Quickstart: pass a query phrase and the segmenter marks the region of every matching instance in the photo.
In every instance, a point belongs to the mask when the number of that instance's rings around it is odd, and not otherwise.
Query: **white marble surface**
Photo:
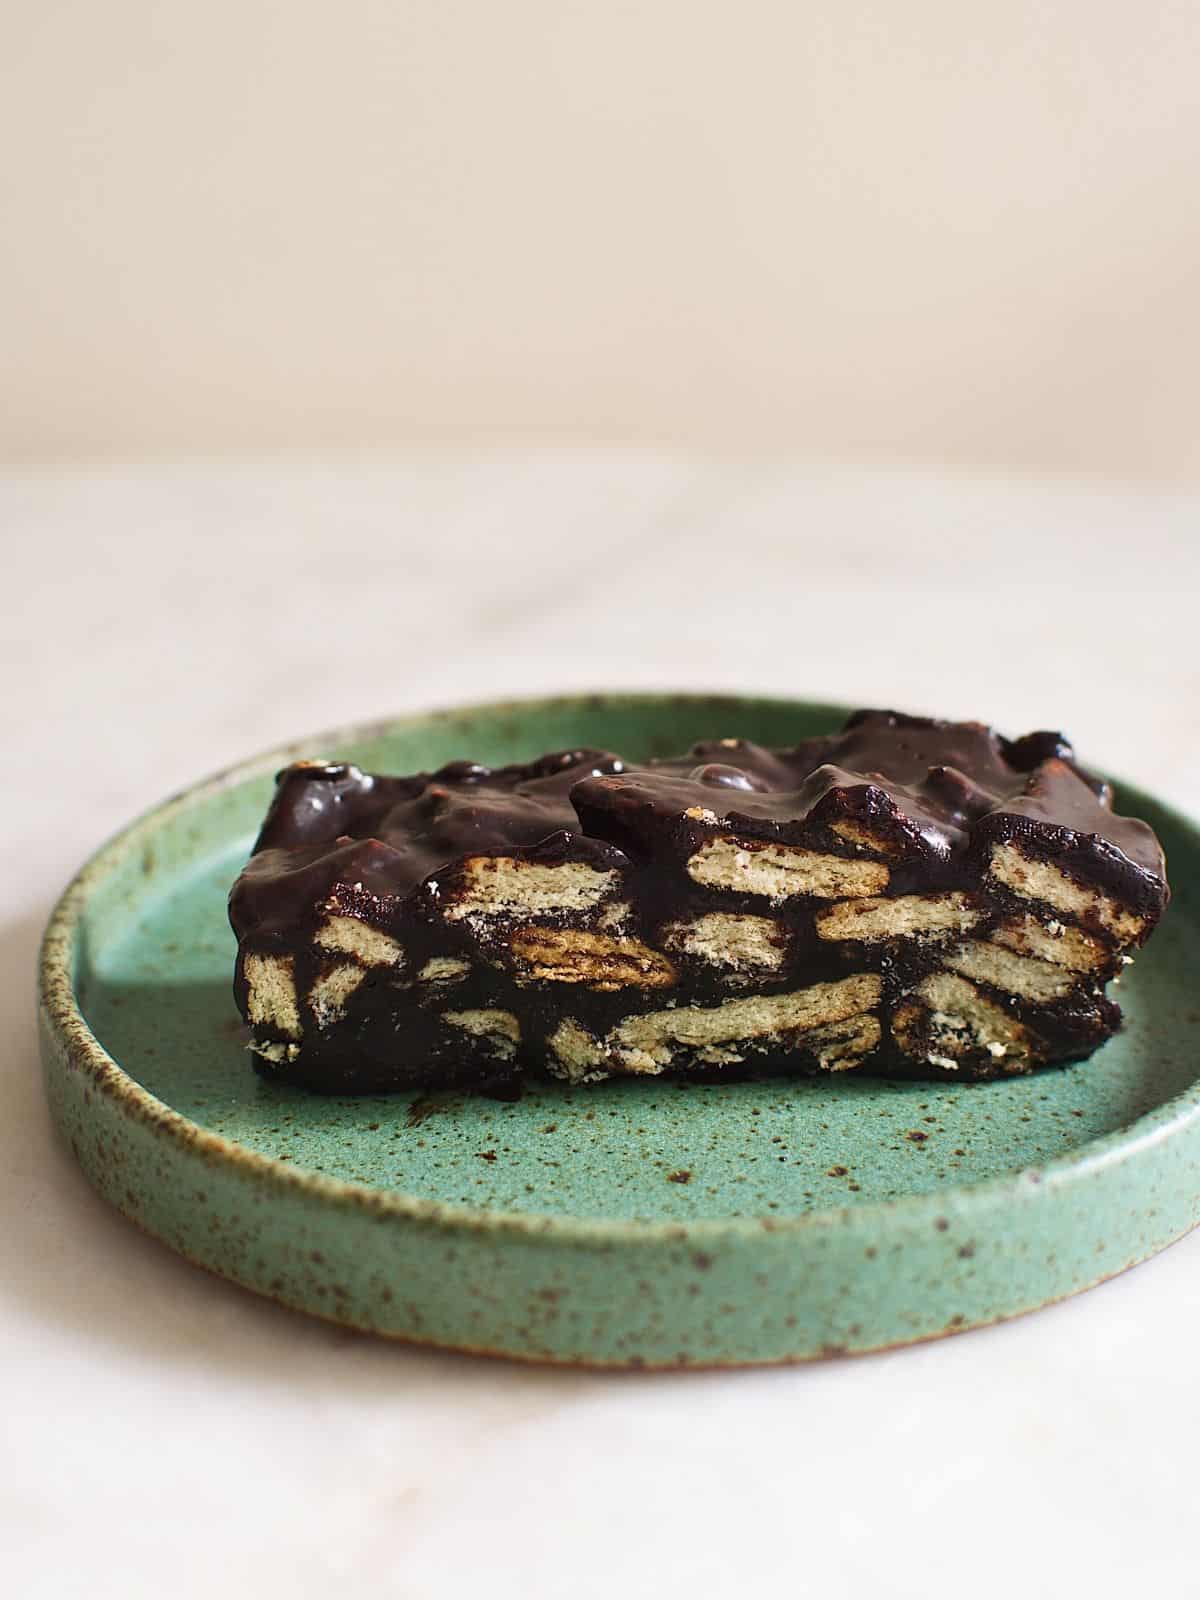
[[[189,1268],[95,1201],[51,1135],[37,1082],[31,1000],[35,939],[56,892],[84,855],[131,815],[196,777],[293,734],[406,707],[573,686],[658,685],[761,689],[987,717],[1010,729],[1063,723],[1089,758],[1191,805],[1198,804],[1200,498],[1147,490],[623,457],[438,455],[416,460],[104,470],[0,477],[0,588],[6,825],[21,846],[5,855],[3,919],[5,1062],[0,1082],[0,1563],[13,1596],[156,1597],[366,1594],[424,1597],[811,1596],[1117,1596],[1136,1584],[1168,1597],[1195,1592],[1192,1467],[1200,1424],[1200,1236],[1092,1294],[1007,1326],[904,1352],[795,1370],[657,1377],[542,1371],[397,1348],[307,1322]]]

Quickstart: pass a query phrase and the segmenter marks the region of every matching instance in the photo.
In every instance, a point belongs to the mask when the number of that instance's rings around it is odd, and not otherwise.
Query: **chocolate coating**
[[[1162,850],[1147,824],[1115,814],[1108,785],[1083,771],[1063,735],[1043,730],[1009,741],[985,726],[863,710],[838,732],[775,750],[732,738],[698,743],[685,756],[631,767],[611,752],[579,748],[496,769],[460,760],[427,774],[376,777],[348,764],[299,763],[283,771],[251,857],[230,894],[230,919],[239,939],[237,1003],[272,1052],[259,1069],[327,1090],[494,1081],[498,1062],[539,1062],[564,1018],[591,1040],[608,1039],[640,1015],[717,1006],[740,994],[776,995],[875,973],[882,1041],[871,1053],[872,1071],[937,1075],[956,1041],[919,989],[934,974],[970,972],[981,1019],[1018,1019],[1031,1061],[1067,1060],[1089,1053],[1120,1023],[1102,988],[1152,929],[1169,898]],[[822,907],[855,905],[865,910],[913,898],[956,905],[942,933],[900,932],[856,939],[852,917],[838,933],[821,932]],[[687,1055],[687,1070],[818,1070],[804,1043],[736,1052],[718,1040]],[[287,997],[252,1010],[247,958],[282,960],[296,1013],[286,1026]],[[1006,1070],[1005,1050],[982,1034],[952,1070],[981,1078]],[[734,978],[713,961],[711,942],[746,940],[748,968]],[[420,976],[441,961],[462,969],[453,979]],[[889,1043],[895,1018],[917,1051]],[[1007,878],[990,865],[1012,845]],[[1065,919],[1069,960],[1056,964]],[[787,879],[816,865],[825,878]],[[1010,993],[1004,975],[1033,988]]]
[[[981,723],[954,723],[884,711],[855,712],[840,733],[773,752],[744,741],[697,744],[688,757],[582,781],[571,795],[586,831],[636,853],[653,854],[665,834],[695,811],[712,811],[715,821],[753,838],[800,842],[814,825],[853,820],[880,829],[908,853],[945,862],[966,855],[974,842],[1018,836],[1038,838],[1060,848],[1066,831],[1094,842],[1094,873],[1106,883],[1122,877],[1125,892],[1144,897],[1165,880],[1162,850],[1147,824],[1114,814],[1109,786],[1078,768],[1072,748],[1060,733],[1038,732],[1010,742]]]
[[[693,812],[754,839],[800,841],[825,825],[849,820],[880,829],[897,849],[928,862],[961,860],[978,842],[1020,837],[1059,851],[1070,843],[1075,872],[1118,887],[1138,902],[1153,898],[1166,880],[1161,846],[1146,823],[1114,814],[1108,785],[1082,772],[1062,735],[1043,731],[1009,742],[981,723],[953,723],[886,712],[857,712],[840,733],[774,752],[745,741],[700,742],[686,757],[631,768],[610,752],[573,749],[497,770],[460,760],[427,775],[377,778],[352,766],[302,763],[285,770],[231,907],[236,930],[289,922],[299,903],[338,882],[359,882],[376,896],[400,900],[468,856],[505,853],[544,844],[560,855],[589,856],[586,840],[611,845],[637,859],[654,858],[669,835],[695,835]],[[846,848],[821,832],[823,848]]]
[[[530,763],[491,769],[473,762],[455,761],[430,774],[390,778],[366,774],[353,765],[300,762],[278,774],[276,791],[247,866],[232,889],[230,917],[237,934],[290,927],[305,907],[327,898],[337,885],[354,885],[374,897],[380,907],[402,901],[465,858],[541,848],[541,856],[601,858],[611,854],[602,845],[583,840],[570,796],[577,783],[591,776],[621,772],[621,759],[607,752],[579,749],[545,755]]]

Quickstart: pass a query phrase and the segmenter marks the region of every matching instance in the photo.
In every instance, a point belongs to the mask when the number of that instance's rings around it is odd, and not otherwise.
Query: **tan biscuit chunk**
[[[1146,919],[1097,889],[1079,884],[1051,863],[1029,856],[1015,843],[1001,843],[993,846],[987,875],[1023,898],[1041,901],[1070,916],[1085,920],[1095,920],[1122,942],[1133,942],[1144,932],[1148,924]]]
[[[315,981],[309,991],[309,1004],[319,1028],[324,1028],[344,1017],[346,1002],[362,982],[366,975],[363,968],[353,963],[343,963],[332,967]]]
[[[961,890],[938,894],[859,899],[838,903],[817,913],[815,926],[820,939],[832,941],[877,941],[892,938],[933,937],[967,932],[981,920],[982,914]]]
[[[443,1020],[448,1024],[490,1044],[496,1057],[506,1061],[513,1057],[521,1037],[520,1023],[513,1013],[499,1009],[473,1009],[443,1013]]]
[[[892,858],[904,854],[903,848],[897,841],[869,828],[862,823],[851,819],[843,819],[830,823],[831,830],[845,841]]]
[[[860,974],[837,981],[817,984],[802,990],[779,995],[759,995],[728,1001],[714,1008],[680,1007],[627,1018],[610,1032],[605,1042],[612,1055],[626,1072],[656,1074],[669,1065],[677,1046],[694,1051],[798,1033],[836,1023],[878,1004],[882,982],[876,974]]]
[[[821,1071],[836,1072],[852,1070],[860,1066],[873,1049],[877,1047],[881,1034],[880,1024],[872,1013],[864,1013],[859,1017],[825,1028],[814,1029],[796,1037],[794,1048],[797,1052],[812,1056]],[[733,1045],[709,1045],[692,1051],[692,1059],[696,1064],[720,1066],[740,1064],[745,1061],[753,1046],[744,1041],[740,1048]]]
[[[719,1039],[714,1032],[704,1043],[692,1038],[675,1042],[688,1044],[692,1061],[704,1065],[731,1065],[743,1062],[754,1039],[796,1033],[794,1048],[813,1054],[821,1070],[842,1071],[857,1067],[879,1044],[882,1029],[874,1013],[864,1010],[823,1026],[813,1027],[801,1032],[785,1027],[751,1033],[743,1012],[725,1022],[739,1031]],[[591,1083],[608,1078],[615,1057],[627,1072],[646,1073],[662,1071],[658,1063],[645,1064],[638,1055],[628,1060],[620,1047],[620,1027],[602,1043],[570,1017],[561,1022],[548,1041],[554,1059],[549,1063],[552,1071],[574,1083]],[[870,986],[865,992],[877,996],[878,989]],[[822,985],[827,991],[839,985]],[[694,1022],[688,1032],[697,1032]]]
[[[876,895],[886,888],[890,873],[884,864],[860,859],[850,860],[797,847],[740,840],[733,837],[719,837],[706,841],[690,858],[686,867],[693,880],[708,887],[765,897],[776,903],[792,898],[811,897],[830,899]]]
[[[294,1061],[299,1057],[301,1047],[294,1043],[285,1044],[277,1041],[259,1042],[252,1042],[247,1047],[261,1057],[275,1064],[281,1064]]]
[[[316,934],[314,942],[324,950],[352,955],[366,966],[396,966],[403,960],[402,947],[387,934],[357,918],[343,915],[333,915],[326,920]]]
[[[524,969],[522,980],[587,984],[597,990],[614,990],[624,987],[660,988],[672,986],[677,978],[674,964],[664,955],[636,938],[611,936],[581,929],[557,929],[533,926],[519,929],[512,935],[511,950],[518,965]]]
[[[668,948],[728,970],[733,974],[774,972],[782,966],[787,953],[789,935],[783,925],[771,917],[711,911],[691,920],[682,920],[667,925],[663,931],[664,942]]]
[[[1042,923],[1032,915],[1006,920],[994,930],[991,937],[994,942],[1023,954],[1060,966],[1077,973],[1086,973],[1100,969],[1112,960],[1112,953],[1101,941],[1079,928],[1057,921]]]
[[[299,1040],[303,1035],[294,977],[294,962],[293,957],[250,953],[244,957],[243,971],[247,985],[247,1015],[251,1025],[269,1028],[293,1040]]]
[[[892,1036],[903,1051],[917,1061],[954,1071],[963,1059],[984,1050],[1007,1070],[1022,1071],[1035,1056],[1034,1040],[1021,1023],[983,995],[965,978],[946,972],[936,972],[925,979],[916,991],[916,997],[898,1007],[892,1019]]]
[[[602,1081],[610,1075],[606,1066],[607,1054],[597,1040],[572,1018],[564,1018],[547,1040],[551,1056],[547,1063],[551,1073],[572,1083],[590,1083]]]
[[[692,1050],[692,1061],[704,1065],[724,1066],[742,1063],[746,1057],[747,1045],[739,1048],[734,1045],[711,1044]]]
[[[461,894],[446,906],[445,917],[451,921],[508,914],[538,915],[550,912],[583,910],[594,906],[608,893],[618,874],[612,870],[600,870],[575,861],[553,867],[512,857],[483,856],[468,858],[463,867]]]
[[[983,940],[965,942],[940,957],[946,967],[968,978],[1036,1003],[1046,1003],[1066,996],[1079,986],[1079,979],[1067,970]]]
[[[869,1011],[860,1013],[828,1027],[816,1029],[804,1035],[802,1043],[804,1050],[813,1054],[821,1071],[840,1072],[856,1069],[878,1047],[881,1037],[881,1026],[877,1017]]]
[[[439,956],[428,959],[417,974],[417,982],[440,986],[446,986],[459,982],[466,977],[470,970],[470,963],[462,957]]]
[[[620,933],[633,914],[633,907],[629,902],[621,901],[612,903],[599,912],[595,919],[594,926],[598,929],[615,933]]]

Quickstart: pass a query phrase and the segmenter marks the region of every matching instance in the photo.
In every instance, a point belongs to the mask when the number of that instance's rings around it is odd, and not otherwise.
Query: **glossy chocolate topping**
[[[574,749],[495,770],[463,761],[412,777],[373,777],[352,766],[302,763],[284,770],[251,859],[230,900],[237,932],[287,927],[304,907],[339,882],[393,904],[471,856],[537,851],[540,858],[622,862],[616,851],[646,863],[716,827],[754,839],[810,842],[819,834],[822,848],[854,854],[853,827],[885,840],[891,857],[953,866],[1003,838],[1069,853],[1072,873],[1104,882],[1137,901],[1165,894],[1162,850],[1147,824],[1115,815],[1108,786],[1079,769],[1070,745],[1058,733],[1038,732],[1010,742],[982,724],[945,722],[884,711],[860,711],[839,732],[776,751],[730,739],[698,743],[686,757],[629,768],[613,753]]]
[[[230,913],[236,930],[285,928],[336,884],[349,884],[381,902],[403,899],[451,865],[471,856],[505,853],[542,846],[543,853],[578,842],[577,855],[609,855],[602,845],[578,840],[579,824],[569,796],[576,784],[587,777],[621,772],[623,763],[610,753],[580,749],[546,755],[530,763],[493,769],[467,761],[451,762],[434,773],[403,777],[373,776],[352,765],[303,762],[283,770],[253,853],[231,896]]]
[[[800,839],[807,824],[855,820],[878,830],[898,847],[944,859],[965,852],[974,840],[1035,834],[1040,830],[1067,830],[1098,841],[1110,866],[1114,853],[1135,870],[1161,881],[1164,869],[1161,848],[1147,824],[1115,815],[1109,786],[1078,768],[1071,745],[1058,733],[1038,732],[1010,742],[981,723],[953,723],[883,711],[855,712],[840,733],[774,752],[741,740],[697,744],[688,757],[582,781],[571,796],[588,832],[614,841],[635,854],[652,852],[666,826],[707,811],[717,823],[759,838]]]

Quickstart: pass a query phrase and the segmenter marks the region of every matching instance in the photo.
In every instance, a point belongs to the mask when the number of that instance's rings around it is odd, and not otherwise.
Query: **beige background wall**
[[[0,454],[12,458],[398,443],[429,435],[599,439],[1200,477],[1200,8],[1191,0],[722,0],[206,0],[8,0],[0,6]]]

